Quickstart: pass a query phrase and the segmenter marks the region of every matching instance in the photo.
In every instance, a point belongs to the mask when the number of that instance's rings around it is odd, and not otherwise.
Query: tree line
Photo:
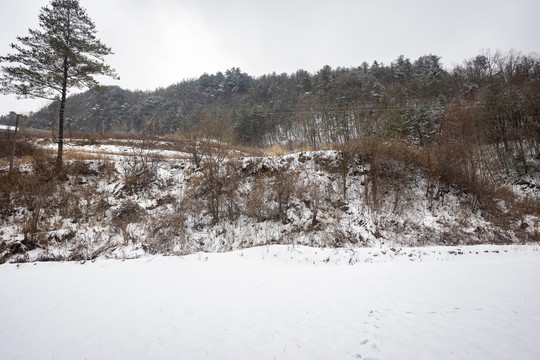
[[[375,62],[351,68],[333,68],[326,66],[315,73],[300,70],[291,74],[271,74],[255,78],[236,68],[214,74],[204,74],[197,79],[185,80],[170,86],[152,91],[132,91],[110,86],[102,92],[91,91],[71,96],[66,105],[67,130],[95,133],[135,133],[144,132],[158,135],[184,131],[218,121],[224,134],[230,142],[243,145],[264,146],[278,144],[299,148],[304,147],[317,148],[375,135],[386,138],[405,138],[412,144],[421,146],[430,142],[443,131],[445,120],[448,124],[451,118],[474,115],[487,138],[508,150],[515,141],[526,142],[537,149],[540,138],[539,112],[540,106],[540,59],[534,55],[525,55],[515,52],[502,53],[487,51],[449,70],[442,66],[440,57],[433,55],[423,56],[413,61],[401,55],[389,65]],[[54,102],[33,115],[30,125],[39,128],[55,128],[59,102]]]

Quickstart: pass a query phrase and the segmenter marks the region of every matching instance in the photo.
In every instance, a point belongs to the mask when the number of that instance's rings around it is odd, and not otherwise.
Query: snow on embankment
[[[130,261],[102,260],[74,263],[0,264],[0,282],[2,289],[0,300],[0,358],[13,359],[179,359],[355,359],[514,359],[531,360],[540,358],[540,344],[536,336],[540,331],[540,266],[538,246],[480,246],[453,248],[422,248],[389,250],[355,249],[357,262],[350,267],[351,250],[277,246],[265,246],[223,254],[201,253],[183,257],[146,257]]]
[[[434,182],[419,165],[389,158],[379,162],[374,170],[367,156],[351,156],[344,167],[340,151],[317,151],[267,157],[242,157],[233,152],[199,154],[199,165],[186,153],[129,147],[125,145],[77,146],[77,151],[94,151],[98,159],[66,162],[66,177],[54,180],[54,169],[41,166],[35,179],[29,167],[24,168],[19,183],[25,185],[8,194],[5,208],[1,208],[2,220],[0,248],[0,262],[24,262],[52,260],[86,260],[100,258],[134,258],[148,254],[191,254],[199,252],[224,252],[264,245],[278,244],[341,248],[381,247],[386,249],[427,245],[520,244],[538,241],[540,237],[540,219],[538,214],[500,200],[483,203],[468,191],[452,185]]]

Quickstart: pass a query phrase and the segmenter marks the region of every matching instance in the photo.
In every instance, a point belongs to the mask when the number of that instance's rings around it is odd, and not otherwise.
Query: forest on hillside
[[[292,74],[271,74],[255,78],[236,68],[214,74],[204,74],[197,79],[185,80],[170,86],[152,91],[132,91],[109,86],[99,91],[89,91],[71,96],[68,100],[66,112],[68,132],[81,131],[92,134],[127,133],[159,135],[194,131],[222,139],[230,143],[261,147],[278,145],[292,149],[303,148],[317,149],[332,144],[343,144],[355,139],[378,138],[404,140],[413,145],[423,146],[441,135],[446,127],[473,127],[487,142],[499,144],[508,150],[525,142],[537,151],[540,139],[540,58],[535,55],[524,55],[514,51],[506,53],[486,51],[448,70],[444,68],[439,57],[435,55],[425,55],[413,61],[401,55],[389,65],[375,62],[370,65],[365,62],[354,68],[333,68],[326,66],[313,74],[301,69]],[[28,127],[54,130],[57,126],[58,104],[53,103],[33,115]]]

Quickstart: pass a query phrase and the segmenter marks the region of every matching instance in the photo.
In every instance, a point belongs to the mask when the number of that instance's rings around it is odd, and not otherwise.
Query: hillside
[[[222,252],[265,245],[280,244],[344,248],[373,247],[386,249],[412,246],[494,244],[520,244],[540,241],[539,159],[528,159],[529,174],[499,172],[493,176],[497,183],[466,182],[461,173],[453,178],[439,167],[425,168],[426,155],[397,144],[372,143],[370,147],[344,150],[301,151],[288,154],[250,155],[215,141],[200,139],[193,148],[188,141],[171,139],[165,140],[151,139],[129,140],[73,140],[67,147],[65,168],[60,175],[54,170],[54,162],[41,155],[56,145],[47,140],[32,140],[37,150],[32,164],[22,164],[12,178],[2,174],[2,192],[0,257],[2,262],[65,260],[91,260],[99,257],[122,259],[139,257],[148,254],[190,254],[198,252]]]
[[[430,54],[412,60],[400,55],[390,64],[364,62],[358,66],[347,68],[326,66],[315,73],[299,70],[291,74],[269,74],[255,78],[237,68],[214,74],[204,74],[196,79],[187,79],[163,88],[150,91],[135,91],[112,87],[72,95],[67,101],[65,129],[67,133],[80,132],[103,135],[112,133],[161,135],[186,132],[194,129],[205,132],[208,137],[215,137],[215,127],[209,128],[208,123],[218,124],[220,135],[230,143],[264,148],[274,145],[286,146],[289,150],[307,147],[317,149],[370,136],[389,138],[405,138],[411,143],[422,146],[436,139],[444,130],[444,122],[457,117],[476,118],[478,132],[490,142],[501,142],[506,148],[514,140],[523,138],[523,131],[537,143],[540,133],[538,117],[540,102],[540,59],[535,55],[525,55],[512,51],[506,53],[486,51],[452,67],[442,65],[440,57]],[[51,105],[34,114],[28,123],[29,127],[44,129],[58,129],[59,104],[54,101]]]

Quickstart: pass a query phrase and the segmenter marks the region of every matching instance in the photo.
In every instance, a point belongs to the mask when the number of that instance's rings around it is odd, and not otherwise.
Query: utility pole
[[[14,133],[10,163],[8,175],[10,178],[12,175],[13,168],[14,162],[15,153],[16,145],[17,134],[19,123],[19,117],[24,117],[23,115],[17,114],[14,112],[9,113],[16,116],[16,120]]]

